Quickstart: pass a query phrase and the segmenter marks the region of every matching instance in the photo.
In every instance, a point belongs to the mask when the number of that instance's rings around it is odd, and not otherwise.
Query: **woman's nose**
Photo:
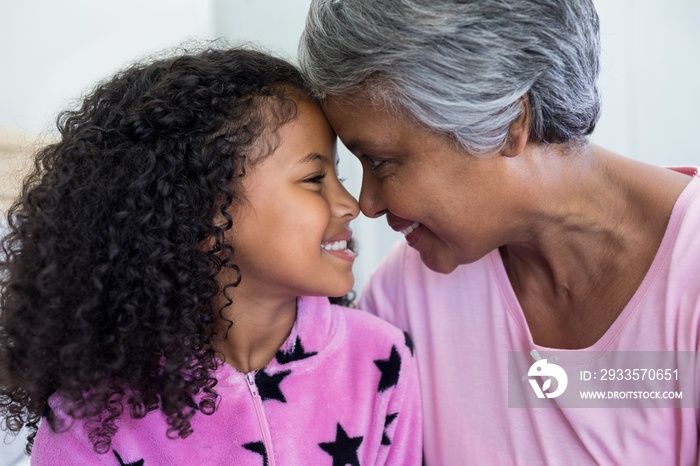
[[[372,174],[368,174],[365,170],[363,174],[361,190],[359,200],[360,209],[364,215],[370,218],[376,218],[384,215],[387,211],[385,203],[379,188],[379,181]]]

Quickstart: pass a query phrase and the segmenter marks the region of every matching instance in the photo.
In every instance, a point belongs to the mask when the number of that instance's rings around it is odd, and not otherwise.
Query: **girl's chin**
[[[323,296],[336,297],[342,297],[353,291],[353,287],[355,283],[354,276],[351,276],[348,280],[335,284],[335,286],[328,288],[325,293],[322,293]]]

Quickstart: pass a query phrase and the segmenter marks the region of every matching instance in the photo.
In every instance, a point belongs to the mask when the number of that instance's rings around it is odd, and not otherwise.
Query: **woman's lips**
[[[425,228],[422,224],[416,222],[412,227],[409,232],[405,234],[406,242],[411,246],[415,246],[422,234]]]
[[[417,221],[403,229],[399,230],[399,232],[405,236],[409,235],[412,232],[422,225]]]
[[[407,225],[406,223],[391,226],[394,230],[404,235],[409,245],[412,246],[416,244],[422,234],[424,227],[420,222],[416,221]]]

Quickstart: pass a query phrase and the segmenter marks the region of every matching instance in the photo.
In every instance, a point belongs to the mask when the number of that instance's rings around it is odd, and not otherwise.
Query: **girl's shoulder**
[[[299,298],[297,318],[291,339],[297,334],[306,339],[316,341],[318,347],[327,344],[332,340],[340,338],[353,338],[381,340],[403,340],[404,333],[397,327],[385,320],[361,309],[352,308],[331,304],[328,298],[315,296],[304,296]]]
[[[337,316],[344,321],[347,331],[353,333],[366,334],[375,338],[385,338],[391,340],[399,340],[404,338],[404,332],[394,325],[387,321],[375,315],[361,309],[353,308],[348,308],[336,305],[331,305],[332,312],[336,313]]]
[[[344,337],[347,341],[349,346],[354,347],[357,351],[368,352],[377,351],[383,354],[389,348],[390,357],[398,358],[413,357],[413,342],[410,335],[389,322],[364,310],[331,305],[332,311],[342,323]]]
[[[305,297],[300,300],[296,323],[287,341],[281,349],[280,353],[266,370],[273,372],[290,371],[289,380],[305,381],[305,386],[315,386],[320,375],[332,373],[333,384],[337,384],[335,392],[342,393],[348,385],[363,393],[380,393],[384,396],[394,391],[393,387],[402,387],[416,376],[417,363],[413,355],[413,344],[411,338],[400,329],[385,321],[364,311],[329,304],[328,298]],[[330,380],[324,380],[324,390],[333,391]],[[400,388],[398,397],[402,399],[405,388]]]

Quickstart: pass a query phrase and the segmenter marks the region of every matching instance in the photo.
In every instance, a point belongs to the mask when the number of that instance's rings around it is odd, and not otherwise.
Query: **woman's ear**
[[[507,157],[514,157],[522,154],[529,138],[530,124],[530,107],[527,93],[520,98],[520,103],[521,111],[519,116],[510,124],[508,138],[506,144],[500,154]]]

